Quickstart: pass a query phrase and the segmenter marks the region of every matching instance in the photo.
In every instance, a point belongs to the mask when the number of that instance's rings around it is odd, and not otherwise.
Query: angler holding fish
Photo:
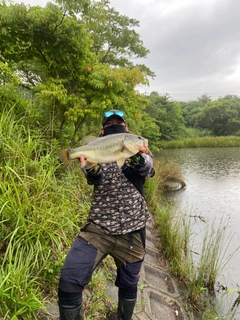
[[[93,272],[102,260],[108,255],[112,256],[117,267],[117,275],[115,284],[118,288],[118,301],[117,320],[131,320],[137,296],[137,286],[139,279],[139,275],[145,252],[146,223],[149,217],[149,212],[145,201],[143,188],[146,178],[155,175],[152,166],[152,155],[148,148],[148,143],[147,139],[129,133],[123,111],[113,110],[104,113],[101,137],[95,138],[84,146],[75,149],[63,150],[59,152],[59,158],[67,164],[70,160],[79,159],[81,168],[86,177],[88,184],[94,185],[94,192],[88,220],[81,230],[67,256],[61,271],[58,293],[58,301],[61,320],[83,320],[81,309],[82,303],[82,291],[89,282]]]

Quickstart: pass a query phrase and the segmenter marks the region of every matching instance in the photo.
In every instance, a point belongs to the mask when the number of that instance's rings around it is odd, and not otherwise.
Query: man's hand
[[[147,154],[151,154],[151,153],[147,146],[142,146],[139,150],[140,155],[142,153]]]
[[[145,160],[141,154],[139,153],[136,154],[129,159],[130,165],[139,166],[143,166],[145,164]]]
[[[87,173],[91,173],[92,174],[98,173],[101,169],[101,165],[99,164],[97,164],[87,169],[86,170]],[[87,159],[82,156],[81,155],[79,159],[81,168],[84,168],[86,164],[87,160]]]
[[[81,155],[79,159],[80,163],[80,166],[83,168],[86,164],[86,159],[82,156]]]

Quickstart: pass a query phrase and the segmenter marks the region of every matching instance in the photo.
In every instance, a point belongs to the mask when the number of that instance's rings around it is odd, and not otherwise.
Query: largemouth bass
[[[97,164],[109,163],[113,162],[117,162],[119,167],[123,166],[124,161],[139,152],[149,153],[148,146],[148,140],[143,137],[132,134],[126,133],[121,133],[117,134],[113,134],[102,137],[95,138],[86,145],[77,148],[69,149],[65,149],[58,152],[58,156],[65,166],[69,164],[70,160],[79,159],[82,155],[86,160],[84,168],[87,169]]]

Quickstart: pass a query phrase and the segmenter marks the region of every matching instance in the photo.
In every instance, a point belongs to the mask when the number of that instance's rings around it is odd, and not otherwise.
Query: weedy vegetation
[[[172,205],[163,194],[165,189],[164,186],[169,181],[176,180],[183,181],[178,165],[172,161],[167,161],[160,159],[155,164],[156,176],[147,182],[147,199],[154,216],[156,226],[160,240],[161,250],[169,264],[170,272],[178,279],[179,287],[186,299],[186,309],[192,314],[195,319],[231,319],[238,310],[234,307],[239,304],[239,296],[235,301],[231,309],[226,314],[222,307],[216,299],[216,287],[218,276],[230,260],[239,251],[239,247],[227,257],[227,250],[231,244],[231,239],[226,239],[225,231],[228,225],[228,221],[224,217],[218,226],[209,224],[202,216],[194,214],[189,216]],[[193,226],[197,224],[201,224],[201,229],[205,230],[201,235],[202,241],[198,248],[197,252],[193,250],[194,237],[196,236]],[[224,295],[230,294],[231,292],[226,290]]]
[[[53,141],[50,143],[44,140],[44,136],[24,127],[23,122],[28,119],[16,120],[12,111],[1,115],[0,122],[0,162],[0,214],[1,218],[0,231],[0,260],[1,264],[0,275],[0,314],[5,319],[37,319],[39,308],[44,308],[44,297],[56,295],[57,278],[67,250],[71,244],[78,228],[78,223],[86,217],[88,210],[88,196],[80,191],[79,185],[89,191],[87,186],[84,186],[84,179],[74,174],[69,175],[61,170],[56,155],[57,144]]]
[[[48,301],[56,299],[59,274],[66,255],[80,227],[86,220],[90,206],[92,187],[87,185],[78,163],[73,161],[69,167],[64,169],[57,159],[58,142],[53,139],[46,138],[43,129],[36,128],[34,117],[25,115],[17,119],[13,109],[0,114],[0,266],[0,317],[5,320],[14,319],[43,319]],[[226,262],[223,249],[224,228],[219,227],[213,232],[205,234],[198,260],[194,258],[189,246],[191,239],[191,219],[185,215],[174,212],[169,204],[165,205],[163,201],[165,187],[169,181],[182,181],[181,173],[177,165],[160,160],[155,163],[156,176],[147,180],[146,191],[148,204],[154,216],[161,241],[161,249],[169,263],[172,274],[178,278],[187,297],[186,306],[194,306],[194,310],[209,317],[215,315],[214,306],[206,303],[206,296],[213,288],[218,274]],[[116,311],[116,306],[106,294],[107,281],[112,281],[115,268],[112,260],[108,257],[99,268],[94,275],[87,289],[91,292],[92,300],[84,305],[85,319],[110,319],[112,313]],[[239,301],[236,300],[232,313],[236,310]]]

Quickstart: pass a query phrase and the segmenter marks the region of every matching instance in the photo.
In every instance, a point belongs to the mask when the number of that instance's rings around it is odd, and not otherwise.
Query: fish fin
[[[127,147],[125,143],[123,141],[122,144],[121,152],[123,152],[127,150],[128,152],[132,153],[133,156],[135,154],[138,153],[139,150],[135,147],[134,150],[132,147],[131,149]]]
[[[124,164],[125,160],[124,158],[122,159],[117,160],[117,164],[120,169]]]
[[[90,136],[86,136],[82,138],[82,145],[86,145],[90,142],[98,138],[94,136],[92,136],[88,135]]]
[[[60,160],[60,161],[64,163],[64,166],[67,166],[68,165],[70,161],[68,151],[69,153],[69,149],[64,149],[59,151],[58,152],[58,156]]]
[[[89,162],[91,161],[86,160],[86,162],[84,166],[85,169],[88,169],[98,164],[99,163],[93,162]]]

